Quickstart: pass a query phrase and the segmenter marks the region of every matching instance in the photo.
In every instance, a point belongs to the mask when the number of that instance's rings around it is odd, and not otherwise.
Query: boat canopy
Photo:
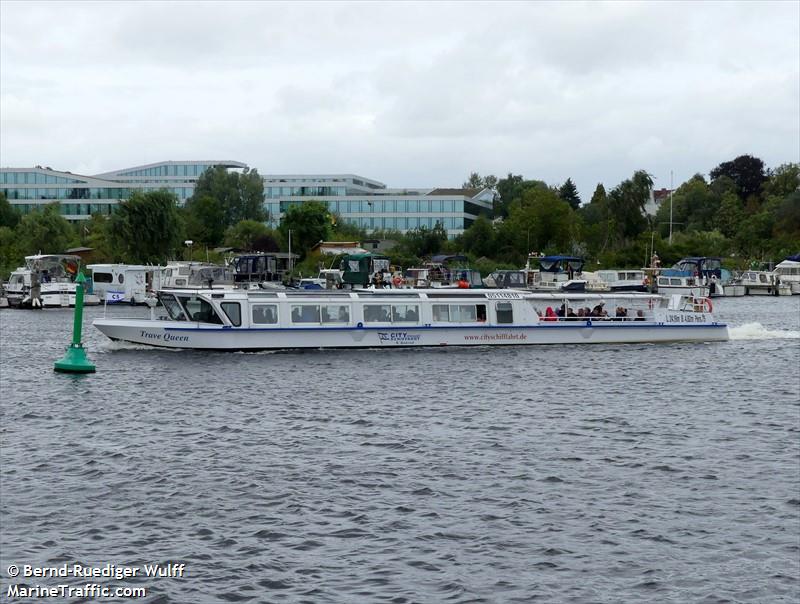
[[[461,255],[436,255],[431,257],[431,262],[446,265],[453,262],[468,262],[468,257]]]
[[[375,272],[388,272],[390,267],[390,260],[388,256],[370,253],[344,254],[340,260],[340,269],[342,272],[342,279],[343,283],[354,285],[368,285],[372,276]]]
[[[584,263],[584,258],[569,256],[555,255],[536,258],[542,271],[551,272],[564,272],[570,269],[580,272]]]
[[[787,261],[796,262],[800,262],[800,253],[793,255],[786,258],[785,260]]]

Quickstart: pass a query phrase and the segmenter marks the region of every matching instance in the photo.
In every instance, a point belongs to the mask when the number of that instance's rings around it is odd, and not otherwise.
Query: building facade
[[[266,175],[262,177],[264,182],[264,208],[268,213],[270,225],[276,227],[289,207],[314,200],[324,203],[333,215],[368,231],[393,230],[404,232],[422,227],[432,228],[439,222],[451,237],[463,233],[480,214],[492,215],[493,191],[485,189],[389,188],[382,182],[352,174],[334,175]],[[61,214],[68,220],[84,220],[96,213],[109,214],[135,191],[144,192],[165,189],[175,194],[181,205],[192,196],[199,176],[209,167],[222,166],[228,169],[243,169],[248,166],[242,162],[223,160],[203,161],[169,161],[145,165],[89,176],[74,174],[41,167],[0,169],[0,189],[12,205],[25,214],[54,202],[59,204]]]
[[[87,176],[53,170],[48,167],[37,166],[32,168],[0,168],[0,192],[4,193],[11,204],[25,214],[52,203],[59,203],[61,215],[68,220],[84,220],[96,213],[110,214],[121,201],[129,198],[133,191],[145,192],[166,189],[175,194],[181,204],[192,195],[199,176],[209,167],[222,166],[228,168],[245,169],[247,164],[234,161],[211,160],[207,161],[169,161],[145,165],[92,176]]]
[[[421,227],[433,228],[438,222],[453,236],[463,233],[481,213],[491,217],[493,206],[493,192],[487,189],[389,188],[381,182],[351,174],[334,175],[263,175],[265,194],[265,207],[273,225],[277,224],[290,206],[313,200],[325,203],[331,213],[344,220],[368,231],[383,230],[395,230],[404,232]]]

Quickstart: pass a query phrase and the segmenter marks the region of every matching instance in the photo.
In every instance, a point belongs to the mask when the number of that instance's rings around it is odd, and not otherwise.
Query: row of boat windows
[[[290,306],[291,323],[300,325],[305,324],[326,325],[349,324],[351,320],[351,310],[349,305],[337,304],[298,304]],[[364,304],[363,309],[363,323],[400,324],[418,324],[420,320],[420,305],[410,304]],[[217,324],[223,324],[221,320],[207,301],[200,298],[180,297],[185,314],[172,296],[162,296],[162,302],[172,318],[178,320],[188,316],[188,320]],[[458,323],[485,322],[487,317],[487,304],[432,304],[433,321],[439,323],[453,322]],[[278,304],[252,304],[251,309],[251,322],[255,325],[274,325],[279,322]],[[234,326],[241,326],[241,307],[239,302],[221,302],[220,307]],[[497,322],[501,324],[513,324],[513,312],[511,303],[499,301],[496,305]]]

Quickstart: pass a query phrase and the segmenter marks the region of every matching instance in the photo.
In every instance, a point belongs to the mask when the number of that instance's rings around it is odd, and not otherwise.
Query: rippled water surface
[[[325,351],[251,354],[174,352],[112,344],[88,324],[103,308],[88,308],[84,341],[99,372],[81,377],[53,374],[52,366],[70,340],[72,311],[0,311],[0,588],[5,602],[8,565],[186,563],[186,577],[124,581],[94,580],[105,585],[143,585],[149,590],[145,602],[798,602],[800,586],[800,296],[789,298],[744,298],[715,301],[719,316],[733,326],[731,342],[708,344],[556,346],[418,350]],[[147,310],[113,306],[108,314],[146,316]],[[19,583],[50,585],[57,579],[28,579]]]

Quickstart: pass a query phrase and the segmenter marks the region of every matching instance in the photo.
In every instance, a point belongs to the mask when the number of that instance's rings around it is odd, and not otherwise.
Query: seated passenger
[[[567,311],[567,318],[570,319],[577,319],[577,315],[576,314],[572,308],[568,308]]]
[[[546,309],[544,318],[542,319],[545,321],[554,321],[558,320],[558,316],[552,308],[548,306]]]
[[[643,310],[642,311],[641,309],[637,311],[637,314],[635,320],[638,321],[645,321]]]

